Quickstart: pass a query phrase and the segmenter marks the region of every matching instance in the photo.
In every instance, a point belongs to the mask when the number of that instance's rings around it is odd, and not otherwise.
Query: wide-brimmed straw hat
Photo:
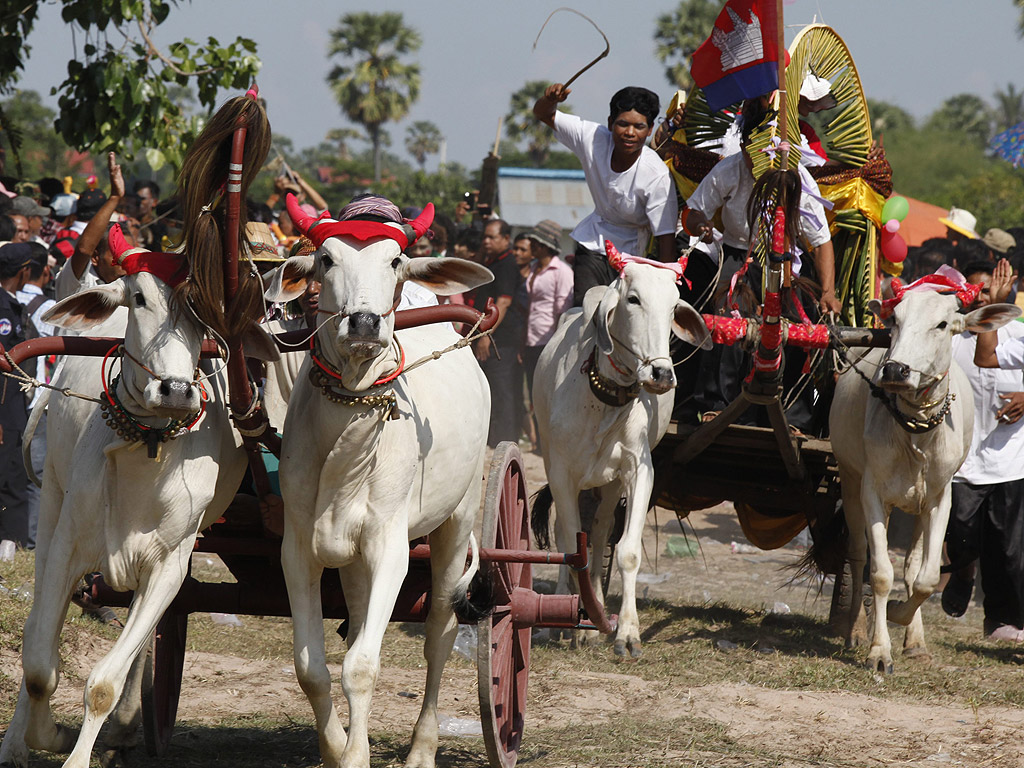
[[[975,230],[977,222],[976,217],[968,211],[952,206],[947,217],[939,219],[940,223],[957,232],[973,239],[980,239],[980,235]]]
[[[254,261],[263,262],[282,262],[286,260],[279,252],[278,245],[268,224],[261,222],[249,222],[246,226],[246,248],[249,258]]]

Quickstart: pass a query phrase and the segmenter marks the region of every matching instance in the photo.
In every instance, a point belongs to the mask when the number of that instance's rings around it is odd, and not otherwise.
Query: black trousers
[[[0,539],[9,539],[21,546],[27,546],[29,539],[28,479],[22,455],[22,432],[4,429],[3,441],[0,445]]]
[[[588,249],[581,245],[577,244],[573,266],[574,276],[573,307],[581,307],[586,293],[590,288],[599,285],[609,285],[617,276],[617,272],[609,263],[606,255]]]
[[[986,624],[1006,624],[1024,629],[1024,479],[1001,483],[980,485],[963,482],[952,482],[952,505],[946,534],[947,554],[954,567],[960,567],[978,559],[984,594],[983,606]]]
[[[518,348],[514,345],[501,345],[492,347],[492,355],[480,365],[489,384],[491,395],[491,408],[488,437],[488,445],[493,448],[500,442],[507,441],[518,442],[522,432],[522,422],[524,409],[523,390],[523,368],[518,359]],[[493,353],[495,348],[501,356],[500,360]]]

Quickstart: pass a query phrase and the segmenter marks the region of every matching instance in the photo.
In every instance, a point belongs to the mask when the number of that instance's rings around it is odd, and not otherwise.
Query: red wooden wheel
[[[188,614],[166,612],[159,622],[147,653],[142,682],[142,714],[144,737],[147,751],[150,756],[159,757],[164,753],[170,741],[175,722],[181,687],[184,657],[186,645]]]
[[[482,563],[490,571],[495,601],[494,614],[478,622],[478,689],[484,738],[490,763],[493,768],[511,768],[516,764],[524,725],[531,642],[531,627],[517,628],[513,625],[511,607],[513,589],[520,587],[532,590],[532,569],[528,563]],[[484,548],[525,550],[530,548],[529,507],[520,451],[514,443],[504,441],[495,449],[490,467],[485,496],[482,542]]]

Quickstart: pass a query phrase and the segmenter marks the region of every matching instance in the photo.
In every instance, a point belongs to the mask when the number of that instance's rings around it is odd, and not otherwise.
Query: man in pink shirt
[[[543,348],[552,336],[561,316],[572,304],[574,278],[572,268],[558,256],[560,249],[561,228],[555,221],[545,220],[537,224],[535,228],[527,233],[534,262],[526,284],[529,301],[525,347],[522,355],[531,402],[534,372]]]

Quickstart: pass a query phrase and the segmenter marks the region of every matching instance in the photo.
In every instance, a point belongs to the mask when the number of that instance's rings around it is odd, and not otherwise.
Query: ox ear
[[[264,327],[256,325],[249,328],[243,336],[243,346],[246,358],[253,358],[268,362],[276,362],[280,360],[280,352],[272,335]]]
[[[882,323],[885,328],[893,328],[893,315],[891,314],[883,317],[882,312],[883,307],[881,301],[877,299],[871,299],[868,303],[867,308],[878,321]]]
[[[404,260],[398,271],[398,281],[410,281],[422,286],[437,295],[447,296],[468,291],[493,281],[495,276],[489,269],[473,262],[455,257],[417,257]]]
[[[273,270],[264,277],[264,283],[268,285],[264,294],[266,299],[273,302],[286,302],[297,298],[304,293],[308,283],[315,273],[315,264],[314,255],[298,255],[289,258],[285,263]]]
[[[701,314],[685,301],[679,300],[675,307],[672,328],[674,334],[683,341],[706,350],[711,350],[713,345],[710,333]]]
[[[594,286],[584,295],[583,310],[585,324],[589,324],[592,320],[596,330],[596,342],[599,349],[603,354],[611,354],[614,346],[609,329],[611,318],[619,298],[618,290],[609,286]]]
[[[111,283],[87,289],[61,300],[43,314],[41,320],[46,323],[72,331],[87,331],[109,318],[116,308],[125,304],[126,292],[123,280],[116,280]]]
[[[963,318],[964,328],[972,333],[981,333],[994,331],[1021,316],[1022,312],[1021,308],[1012,304],[1001,303],[984,306],[969,313]]]

